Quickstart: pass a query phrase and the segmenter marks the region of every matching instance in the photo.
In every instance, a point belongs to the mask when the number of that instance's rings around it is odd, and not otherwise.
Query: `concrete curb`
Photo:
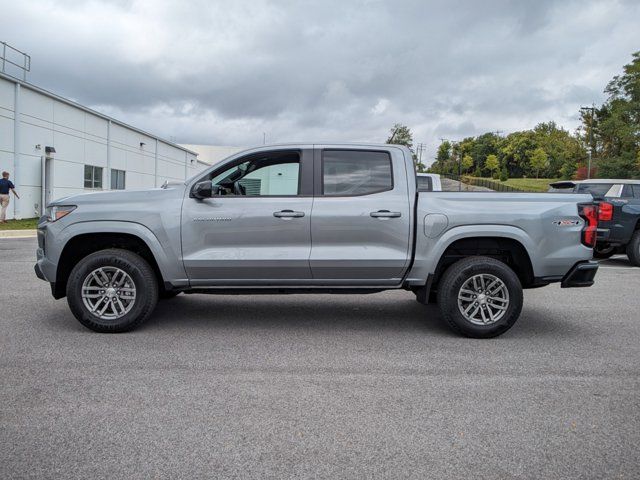
[[[32,238],[37,236],[37,229],[25,229],[23,230],[0,230],[0,238]]]

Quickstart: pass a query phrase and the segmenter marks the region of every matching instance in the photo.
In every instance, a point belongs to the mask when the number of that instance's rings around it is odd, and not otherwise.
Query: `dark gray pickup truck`
[[[580,181],[563,181],[550,184],[550,191],[554,192],[587,193],[591,194],[599,206],[597,243],[593,253],[596,258],[608,258],[617,253],[625,253],[634,266],[640,266],[640,180],[618,179],[593,179]]]
[[[66,296],[72,312],[83,325],[100,332],[122,332],[140,325],[152,312],[158,300],[182,293],[245,294],[239,305],[259,293],[323,292],[361,294],[399,288],[414,292],[420,302],[437,300],[445,322],[464,335],[482,338],[499,335],[509,329],[519,317],[523,301],[522,290],[559,282],[565,287],[591,286],[598,266],[592,259],[598,213],[590,195],[471,192],[419,192],[411,152],[405,147],[391,145],[293,144],[257,148],[238,153],[187,181],[145,191],[117,191],[78,195],[54,201],[38,224],[37,276],[49,282],[55,299]]]

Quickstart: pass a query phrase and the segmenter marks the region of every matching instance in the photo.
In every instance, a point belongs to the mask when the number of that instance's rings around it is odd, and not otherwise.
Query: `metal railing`
[[[26,74],[30,71],[31,61],[31,57],[27,54],[13,47],[5,42],[0,42],[0,71],[3,73],[26,81]],[[20,76],[11,73],[12,70],[17,70]]]
[[[472,184],[473,185],[488,188],[495,191],[502,192],[525,192],[525,190],[507,185],[499,181],[489,180],[489,179],[467,176],[463,176],[463,182]]]
[[[501,192],[526,192],[526,190],[521,189],[506,185],[499,181],[492,180],[464,175],[461,177],[457,175],[449,174],[441,174],[441,176],[460,183],[463,185],[468,185],[487,188],[494,191]]]

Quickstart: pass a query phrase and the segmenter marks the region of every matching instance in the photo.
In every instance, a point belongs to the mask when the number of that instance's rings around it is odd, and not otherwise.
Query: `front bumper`
[[[571,269],[563,278],[561,282],[561,288],[588,287],[592,286],[594,282],[594,278],[597,272],[599,265],[597,261],[583,261],[575,264]]]
[[[34,270],[37,277],[42,280],[46,281],[46,279],[40,267],[39,263],[36,263],[34,266]]]

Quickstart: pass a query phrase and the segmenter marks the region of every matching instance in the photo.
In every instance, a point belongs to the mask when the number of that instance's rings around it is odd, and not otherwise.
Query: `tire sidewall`
[[[640,266],[640,231],[636,231],[633,235],[630,242],[627,246],[626,251],[628,257],[633,266]]]
[[[614,255],[616,252],[616,248],[614,247],[607,247],[602,250],[599,249],[597,245],[596,244],[596,248],[594,248],[594,252],[593,254],[594,258],[599,259],[607,259]]]
[[[517,276],[509,266],[493,258],[472,257],[473,259],[464,259],[450,267],[445,273],[445,277],[449,274],[448,278],[443,278],[446,291],[440,292],[439,299],[442,313],[449,324],[464,335],[476,338],[488,338],[498,336],[510,329],[517,320],[521,312],[523,301],[522,287]],[[488,274],[496,276],[505,284],[509,294],[509,304],[506,312],[497,322],[489,325],[477,325],[466,319],[460,310],[458,304],[458,294],[463,284],[470,278],[479,274]]]
[[[144,321],[157,301],[157,286],[154,281],[150,284],[149,280],[150,268],[143,259],[132,253],[108,250],[94,253],[81,260],[73,269],[67,283],[67,296],[69,307],[76,318],[85,326],[93,330],[103,332],[122,332],[130,330]],[[112,320],[101,319],[89,311],[83,302],[81,293],[83,283],[89,274],[100,267],[116,267],[127,273],[131,277],[136,289],[136,299],[132,309],[123,316]]]

